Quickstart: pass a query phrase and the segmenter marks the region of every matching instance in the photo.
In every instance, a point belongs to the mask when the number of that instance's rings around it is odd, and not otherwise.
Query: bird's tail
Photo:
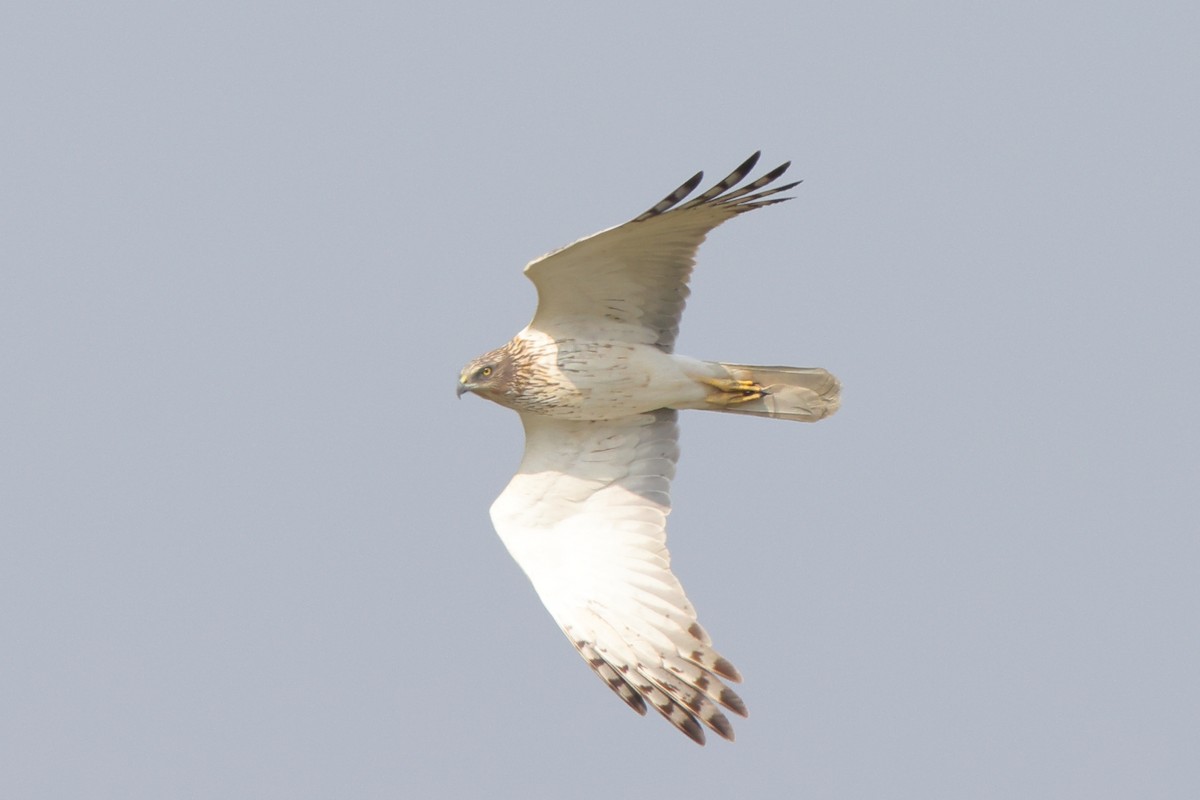
[[[718,379],[711,384],[716,388],[702,408],[718,411],[808,422],[818,421],[836,412],[840,403],[840,384],[834,375],[822,368],[804,368],[781,366],[762,366],[709,362],[709,366],[722,368],[729,376],[727,381]]]

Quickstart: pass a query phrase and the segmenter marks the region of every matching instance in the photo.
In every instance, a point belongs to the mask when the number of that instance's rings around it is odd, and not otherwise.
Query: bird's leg
[[[742,380],[716,378],[712,379],[703,379],[702,382],[719,390],[707,396],[706,401],[716,405],[727,406],[760,399],[768,393],[762,385],[749,380]]]

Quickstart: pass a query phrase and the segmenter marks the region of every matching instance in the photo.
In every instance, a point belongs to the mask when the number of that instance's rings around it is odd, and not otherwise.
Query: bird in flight
[[[460,373],[456,392],[475,394],[518,412],[525,430],[525,451],[516,475],[490,508],[491,518],[502,541],[529,578],[548,611],[589,666],[632,709],[645,715],[647,703],[696,743],[705,743],[704,726],[732,741],[734,731],[724,711],[746,717],[746,705],[725,682],[741,682],[737,669],[716,652],[669,564],[665,530],[670,507],[669,488],[679,453],[677,412],[688,408],[814,423],[836,412],[840,383],[825,369],[734,364],[700,360],[673,353],[698,248],[710,231],[738,214],[791,199],[778,196],[799,183],[770,187],[789,167],[790,161],[741,186],[761,155],[757,152],[716,185],[688,201],[704,175],[698,173],[640,216],[535,259],[524,268],[539,293],[534,319],[508,343],[469,362]]]

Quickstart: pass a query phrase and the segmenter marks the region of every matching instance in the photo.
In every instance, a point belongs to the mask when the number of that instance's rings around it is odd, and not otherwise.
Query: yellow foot
[[[702,382],[720,390],[706,397],[707,402],[717,405],[725,406],[738,404],[759,399],[768,393],[764,387],[752,381],[728,379],[707,379]]]

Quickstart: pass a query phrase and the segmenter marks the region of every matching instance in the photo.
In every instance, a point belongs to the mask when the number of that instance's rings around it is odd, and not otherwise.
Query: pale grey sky
[[[765,3],[447,4],[419,11],[404,3],[28,4],[0,12],[0,455],[0,795],[9,798],[451,797],[1192,798],[1200,795],[1200,424],[1200,105],[1195,3]],[[563,638],[492,531],[486,510],[520,459],[521,427],[510,412],[452,391],[461,364],[512,335],[532,314],[535,292],[519,271],[528,259],[642,211],[701,167],[714,181],[761,147],[764,167],[792,159],[798,199],[730,222],[703,247],[678,349],[700,358],[826,366],[845,382],[843,411],[815,427],[700,413],[686,415],[669,537],[676,569],[718,647],[746,676],[737,742],[698,748],[657,718],[638,719],[593,676]]]

